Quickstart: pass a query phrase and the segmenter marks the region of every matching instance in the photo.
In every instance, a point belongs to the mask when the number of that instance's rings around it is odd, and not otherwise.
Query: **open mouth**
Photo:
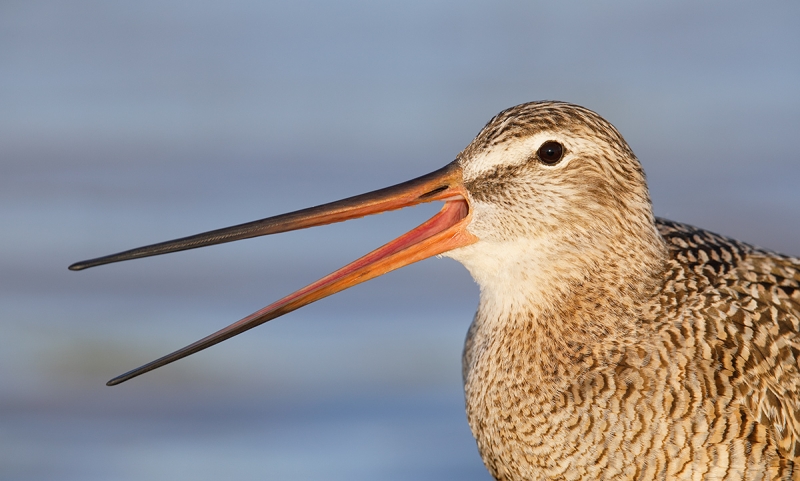
[[[110,263],[190,249],[258,236],[284,232],[343,221],[432,201],[444,201],[444,206],[436,215],[417,227],[373,251],[315,282],[208,336],[174,352],[110,380],[107,385],[115,385],[200,351],[310,303],[417,261],[474,243],[478,239],[466,230],[471,218],[469,205],[461,177],[461,169],[455,161],[443,168],[421,177],[393,186],[323,205],[260,220],[135,249],[72,264],[70,270],[79,270]]]

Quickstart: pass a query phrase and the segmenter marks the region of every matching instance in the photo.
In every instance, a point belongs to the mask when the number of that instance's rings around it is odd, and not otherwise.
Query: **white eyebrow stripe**
[[[463,177],[465,181],[473,180],[490,173],[499,167],[519,165],[528,162],[542,144],[548,141],[556,141],[565,146],[564,160],[549,168],[561,168],[565,166],[575,157],[574,152],[582,151],[589,152],[597,149],[597,145],[591,140],[574,136],[568,136],[563,132],[543,131],[524,138],[514,138],[488,148],[462,161]]]

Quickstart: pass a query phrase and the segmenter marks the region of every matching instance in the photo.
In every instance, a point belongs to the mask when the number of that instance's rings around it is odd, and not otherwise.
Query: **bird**
[[[112,386],[208,347],[311,302],[431,255],[450,257],[464,264],[480,288],[478,308],[467,333],[462,360],[466,415],[485,466],[496,480],[800,480],[800,259],[768,251],[693,226],[655,217],[642,165],[617,129],[594,111],[567,102],[540,101],[517,105],[495,115],[464,150],[442,169],[404,183],[324,205],[73,264],[72,270],[340,221],[432,201],[445,202],[441,211],[425,223],[326,277],[197,342],[109,381]]]

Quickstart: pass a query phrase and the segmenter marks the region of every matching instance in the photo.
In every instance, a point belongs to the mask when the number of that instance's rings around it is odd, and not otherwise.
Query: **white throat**
[[[567,249],[550,238],[516,238],[505,240],[484,240],[472,245],[443,254],[460,262],[467,268],[480,288],[481,311],[488,315],[487,319],[497,320],[508,319],[523,313],[537,317],[541,312],[554,310],[557,304],[569,296],[571,284],[582,281],[585,274],[585,266],[577,262],[582,253]]]

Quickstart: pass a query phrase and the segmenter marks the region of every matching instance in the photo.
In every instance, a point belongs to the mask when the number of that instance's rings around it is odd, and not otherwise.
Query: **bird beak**
[[[79,270],[110,263],[191,249],[248,238],[329,224],[433,201],[445,201],[444,208],[433,217],[414,229],[342,268],[256,312],[190,345],[110,380],[107,385],[115,385],[200,351],[310,303],[417,261],[474,243],[479,240],[465,229],[472,218],[462,178],[462,170],[455,161],[443,168],[418,178],[393,186],[334,202],[269,218],[139,248],[107,256],[76,263],[70,266],[69,270]]]

